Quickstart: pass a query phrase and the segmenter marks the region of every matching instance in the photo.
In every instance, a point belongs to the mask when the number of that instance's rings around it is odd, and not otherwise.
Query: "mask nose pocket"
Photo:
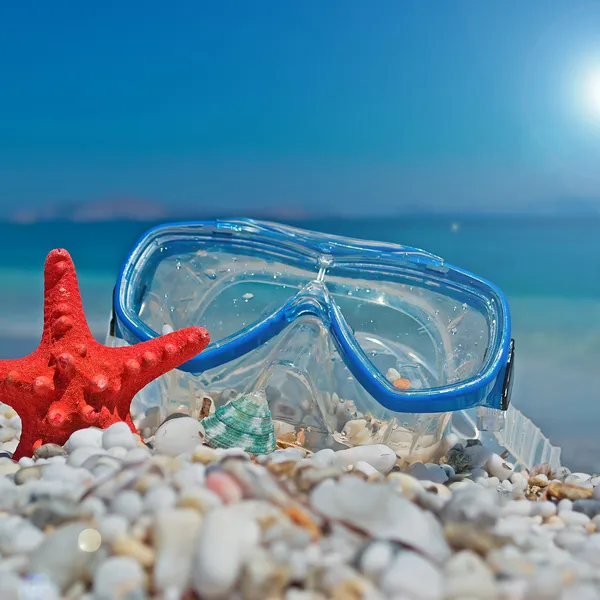
[[[311,315],[305,315],[300,317],[282,333],[263,363],[264,367],[246,389],[245,393],[261,390],[265,391],[275,426],[276,436],[283,440],[313,448],[327,446],[333,439],[336,423],[334,417],[330,414],[323,390],[334,389],[331,354],[332,350],[332,342],[328,332],[319,319]]]

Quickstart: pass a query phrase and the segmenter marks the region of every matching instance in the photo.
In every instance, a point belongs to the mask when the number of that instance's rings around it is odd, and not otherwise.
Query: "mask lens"
[[[196,325],[207,328],[211,336],[211,344],[217,343],[244,330],[279,309],[303,287],[316,276],[316,271],[310,271],[300,260],[273,252],[261,251],[259,256],[242,243],[210,241],[209,245],[194,239],[194,247],[187,243],[184,247],[177,246],[177,252],[166,243],[159,251],[164,255],[150,272],[140,278],[146,283],[139,307],[139,316],[149,326],[159,333],[164,325],[168,324],[175,329]]]
[[[433,389],[447,385],[465,382],[478,374],[483,366],[494,320],[492,315],[486,315],[487,305],[473,294],[454,294],[443,293],[439,282],[425,280],[416,276],[402,276],[394,277],[376,272],[366,274],[369,269],[361,269],[362,278],[352,277],[352,271],[335,267],[325,278],[325,284],[360,346],[374,367],[398,389]]]

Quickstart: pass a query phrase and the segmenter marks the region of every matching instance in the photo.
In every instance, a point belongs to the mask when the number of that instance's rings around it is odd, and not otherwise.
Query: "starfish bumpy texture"
[[[118,421],[124,421],[136,432],[130,413],[131,402],[136,393],[153,380],[188,360],[203,350],[209,342],[209,335],[204,328],[190,327],[131,346],[112,348],[102,345],[93,338],[84,313],[75,268],[68,251],[56,248],[49,253],[45,263],[44,324],[42,338],[37,349],[27,357],[0,361],[0,401],[10,405],[22,419],[22,434],[13,459],[30,456],[35,448],[44,443],[64,444],[75,430],[91,426],[105,428]]]

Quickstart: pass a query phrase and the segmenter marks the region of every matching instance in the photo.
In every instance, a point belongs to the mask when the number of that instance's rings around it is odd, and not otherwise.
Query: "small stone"
[[[57,456],[66,456],[67,454],[66,450],[61,446],[57,444],[49,443],[40,446],[34,450],[34,456],[39,459],[46,459],[51,458]]]
[[[70,451],[67,460],[67,465],[75,467],[81,467],[90,457],[98,455],[108,455],[107,451],[100,447],[92,446],[88,446],[84,447],[81,447],[74,450]]]
[[[444,566],[446,577],[444,584],[444,591],[445,597],[450,599],[469,598],[484,600],[494,600],[498,594],[494,576],[490,569],[478,555],[471,551],[467,550],[455,553]]]
[[[15,484],[21,485],[28,481],[38,480],[41,479],[45,465],[37,465],[29,467],[22,468],[17,472],[15,473],[14,480]]]
[[[364,461],[359,461],[353,466],[353,471],[359,472],[368,477],[378,476],[381,477],[381,475],[377,469],[376,469],[368,463]]]
[[[443,459],[444,462],[452,467],[456,474],[459,474],[472,469],[472,459],[470,455],[465,452],[465,447],[461,444],[456,444],[451,448]]]
[[[143,501],[144,510],[151,513],[158,513],[164,510],[169,509],[174,507],[177,501],[177,495],[173,488],[166,485],[162,485],[150,489],[146,494]]]
[[[513,500],[504,505],[501,510],[501,514],[504,516],[512,515],[525,516],[529,516],[532,511],[533,503],[527,500]]]
[[[467,484],[467,487],[456,490],[451,499],[444,507],[442,513],[442,517],[445,521],[452,522],[465,522],[482,526],[490,526],[494,524],[500,515],[500,508],[498,502],[498,497],[495,491],[486,489],[473,484]]]
[[[583,500],[576,500],[573,504],[572,510],[579,512],[586,514],[591,520],[595,517],[600,514],[600,500],[592,499],[587,499]]]
[[[220,497],[223,502],[227,504],[239,502],[243,498],[243,493],[242,489],[235,479],[226,472],[219,469],[207,472],[206,479],[206,485],[207,489],[213,492]]]
[[[111,508],[113,512],[124,516],[131,522],[135,520],[142,512],[144,504],[142,499],[139,493],[133,490],[126,490],[119,493],[114,499],[111,504]]]
[[[393,595],[406,595],[417,600],[440,600],[443,596],[443,576],[433,564],[418,554],[402,550],[396,556],[384,573],[381,579],[381,587],[386,594]]]
[[[570,552],[578,552],[585,544],[587,536],[581,532],[569,529],[559,530],[554,538],[554,543],[560,548],[562,548]]]
[[[221,498],[216,494],[210,490],[204,487],[188,487],[183,490],[180,495],[177,506],[181,508],[191,508],[197,511],[201,514],[205,514],[210,511],[222,505]]]
[[[567,511],[563,511],[558,513],[560,518],[566,525],[577,525],[586,526],[590,521],[590,517],[582,512]]]
[[[111,514],[103,517],[99,520],[98,527],[98,531],[100,532],[103,542],[111,545],[115,542],[117,538],[126,536],[130,522],[124,516],[117,514]]]
[[[368,545],[361,555],[359,562],[359,566],[362,572],[373,581],[378,582],[381,575],[391,563],[395,553],[395,548],[390,542],[374,541]]]
[[[193,564],[195,541],[203,520],[196,511],[189,509],[172,509],[156,516],[153,537],[157,553],[156,565],[153,572],[154,586],[158,591],[182,594],[188,588]]]
[[[488,448],[484,446],[479,442],[479,443],[467,445],[463,452],[470,458],[470,469],[478,469],[483,467],[491,459],[493,452]]]
[[[16,504],[19,492],[15,483],[8,478],[0,476],[0,511],[12,511]]]
[[[532,506],[531,513],[534,517],[538,515],[545,519],[549,518],[557,513],[557,507],[554,503],[546,501],[541,501],[537,502],[531,502]]]
[[[207,514],[198,539],[196,543],[196,549],[192,579],[194,589],[203,599],[224,598],[230,597],[233,588],[241,572],[244,560],[248,557],[251,551],[258,543],[261,531],[255,521],[249,519],[242,513],[236,510],[237,504],[226,507],[218,508]]]
[[[267,551],[261,548],[258,548],[252,552],[246,561],[243,569],[239,586],[242,596],[246,600],[263,600],[267,598],[280,598],[283,591],[290,579],[290,568],[284,564],[277,563],[272,560]]]
[[[153,549],[131,536],[126,535],[124,536],[120,536],[112,543],[112,550],[114,554],[121,556],[128,556],[135,559],[142,567],[147,568],[152,567],[155,561],[155,553]]]
[[[143,590],[145,587],[146,577],[141,567],[134,558],[127,556],[113,556],[104,561],[98,568],[94,574],[93,582],[94,600],[114,600],[118,598],[134,598],[130,595],[137,590]],[[128,596],[123,596],[125,592]]]
[[[565,498],[573,501],[575,500],[592,498],[593,490],[590,488],[584,488],[574,484],[570,484],[554,481],[547,486],[546,491],[548,498],[555,498],[560,500]]]
[[[6,475],[10,475],[17,472],[20,468],[19,464],[8,458],[4,457],[0,457],[0,477]]]
[[[78,430],[72,433],[65,445],[67,451],[71,453],[75,450],[81,448],[88,448],[93,447],[98,448],[102,448],[102,442],[103,430],[99,428],[90,427],[88,428]]]
[[[137,443],[129,426],[124,422],[118,422],[111,425],[103,431],[102,438],[102,447],[107,450],[116,447],[127,449],[125,450],[136,448]]]
[[[97,551],[89,551],[82,549],[81,537],[88,528],[85,524],[74,523],[61,526],[48,535],[32,554],[28,572],[46,576],[59,586],[62,592],[79,580],[88,578],[97,559]]]

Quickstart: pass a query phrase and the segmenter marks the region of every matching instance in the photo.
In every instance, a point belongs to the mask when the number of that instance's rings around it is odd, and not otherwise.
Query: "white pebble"
[[[586,514],[569,510],[569,511],[559,511],[559,516],[562,521],[567,525],[577,525],[586,526],[590,522],[590,518]]]
[[[443,584],[442,575],[433,564],[418,554],[407,551],[400,551],[396,556],[384,573],[381,579],[381,587],[383,591],[391,596],[396,595],[405,595],[416,600],[440,600],[443,596]]]
[[[101,443],[103,448],[109,450],[114,447],[119,447],[127,449],[132,449],[136,447],[136,441],[129,426],[124,422],[118,422],[111,425],[103,431]]]
[[[146,493],[143,503],[145,512],[157,513],[164,510],[172,508],[175,504],[177,500],[176,492],[170,487],[166,485],[162,485],[151,489]]]
[[[202,518],[196,511],[188,509],[175,509],[159,514],[155,519],[153,538],[157,553],[157,559],[153,573],[155,588],[162,592],[182,595],[188,587],[193,564],[195,540],[202,523]]]
[[[527,500],[514,500],[509,502],[501,508],[501,514],[504,516],[512,515],[527,516],[531,515],[533,503]]]
[[[319,463],[319,465],[325,467],[329,467],[334,465],[336,461],[336,454],[334,450],[329,448],[325,448],[316,452],[311,459],[313,461]]]
[[[98,568],[94,574],[93,584],[94,600],[114,600],[122,596],[125,589],[130,595],[144,586],[145,576],[142,568],[135,559],[128,556],[113,556],[104,561]]]
[[[127,465],[145,462],[147,460],[151,458],[151,453],[149,449],[144,447],[137,447],[133,449],[128,451],[127,454],[123,459],[123,464]]]
[[[111,504],[111,508],[112,512],[122,515],[131,522],[135,520],[141,513],[143,508],[143,501],[139,493],[134,490],[126,490],[117,494]]]
[[[200,597],[207,600],[230,597],[231,593],[240,573],[244,561],[253,547],[257,545],[260,537],[260,530],[256,522],[237,510],[235,505],[214,509],[206,515],[196,544],[195,563],[192,576],[193,586]]]
[[[91,427],[78,430],[72,433],[65,445],[65,449],[70,453],[77,449],[92,447],[101,448],[102,444],[103,430],[99,428]]]
[[[368,463],[364,461],[359,461],[354,465],[354,469],[363,473],[368,477],[379,474],[379,471],[372,466]]]
[[[553,502],[545,501],[532,502],[532,515],[538,515],[545,519],[555,515],[557,512],[557,506]]]
[[[128,519],[122,515],[118,514],[109,514],[111,515],[106,515],[99,520],[98,526],[98,530],[102,537],[102,541],[112,545],[116,539],[127,534],[129,525]]]
[[[570,511],[572,511],[573,505],[573,501],[570,500],[566,498],[560,500],[557,506],[558,511],[559,515],[563,512]]]
[[[363,553],[360,559],[360,568],[363,573],[375,581],[378,581],[379,577],[389,565],[394,555],[395,551],[393,545],[388,542],[380,541],[376,541],[371,543]]]
[[[108,454],[113,457],[121,460],[125,458],[127,456],[128,452],[129,451],[125,448],[120,446],[113,446],[108,450]]]
[[[69,451],[69,455],[67,459],[67,464],[76,467],[81,467],[90,457],[98,455],[108,455],[107,451],[100,447],[89,446],[85,447],[79,447],[72,451]]]
[[[17,432],[13,428],[9,427],[2,427],[0,430],[0,443],[4,443],[9,442],[17,438]]]

